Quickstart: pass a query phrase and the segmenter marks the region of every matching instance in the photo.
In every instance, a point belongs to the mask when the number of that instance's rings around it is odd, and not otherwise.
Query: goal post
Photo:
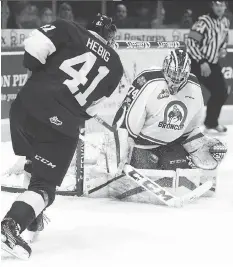
[[[124,73],[120,84],[111,97],[102,103],[98,113],[98,116],[111,125],[115,115],[127,92],[129,87],[133,80],[139,73],[145,69],[153,67],[161,67],[165,56],[166,56],[171,49],[185,48],[184,42],[178,42],[174,41],[170,42],[157,42],[135,41],[118,41],[114,46],[114,48],[120,56],[124,69]],[[97,184],[106,182],[106,179],[111,179],[108,177],[103,175],[97,178],[92,172],[90,176],[90,170],[93,170],[93,166],[97,166],[98,169],[103,169],[105,165],[105,159],[101,157],[97,151],[87,143],[79,140],[77,148],[71,164],[62,184],[57,190],[57,194],[74,196],[72,195],[80,196],[85,195],[86,190],[90,189],[98,178],[99,182]],[[90,119],[85,124],[80,127],[80,130],[90,142],[97,146],[108,148],[108,151],[111,150],[114,140],[108,130],[101,125],[94,119]],[[14,165],[11,169],[11,174],[6,173],[1,175],[2,191],[13,192],[17,193],[23,191],[23,164],[20,160],[20,166],[16,166],[17,173],[14,173]],[[12,153],[12,162],[17,164],[17,160]],[[111,155],[107,154],[111,161]],[[103,172],[107,170],[105,168]]]

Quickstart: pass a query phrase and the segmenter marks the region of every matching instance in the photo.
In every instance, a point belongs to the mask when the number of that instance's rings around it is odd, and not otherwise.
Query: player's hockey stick
[[[120,174],[122,175],[116,176],[110,180],[109,180],[106,182],[100,185],[89,190],[88,189],[88,194],[94,193],[95,192],[101,189],[115,181],[116,181],[125,176],[125,174]]]
[[[76,153],[76,168],[77,166],[76,175],[76,192],[78,196],[82,196],[83,192],[83,188],[84,172],[84,147],[85,145],[83,140],[81,138],[78,143]],[[79,129],[80,133],[81,136],[81,134],[85,135],[85,125],[83,124],[84,125],[80,125]]]
[[[146,176],[139,172],[134,168],[130,165],[126,164],[124,168],[124,172],[126,176],[133,180],[147,191],[154,195],[163,203],[168,206],[173,207],[182,207],[184,204],[192,202],[204,194],[213,186],[213,182],[212,181],[208,181],[203,184],[187,194],[181,197],[177,197],[173,195],[165,189],[156,183]]]

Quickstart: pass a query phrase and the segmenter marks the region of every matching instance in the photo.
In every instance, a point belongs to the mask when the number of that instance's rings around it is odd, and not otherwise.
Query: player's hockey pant
[[[56,186],[60,186],[68,169],[77,146],[79,132],[77,132],[77,138],[71,138],[55,130],[51,127],[39,121],[29,114],[22,105],[18,96],[11,106],[10,115],[10,125],[13,149],[16,155],[25,156],[32,160],[31,171],[32,177],[28,189],[30,192],[34,192],[41,195],[47,206],[51,205],[54,200]],[[12,217],[16,222],[20,224],[21,229],[25,229],[35,217],[32,211],[30,211],[30,207],[25,208],[26,205],[19,207],[19,201],[16,201],[12,206],[11,210],[8,212],[7,216]],[[29,202],[33,202],[33,200],[28,200]]]

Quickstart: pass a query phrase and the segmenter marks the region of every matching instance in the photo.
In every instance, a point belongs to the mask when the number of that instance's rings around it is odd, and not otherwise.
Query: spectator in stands
[[[114,17],[114,22],[118,29],[119,28],[134,28],[133,18],[128,18],[127,9],[127,7],[123,4],[119,4],[118,6],[117,4],[115,19]]]
[[[32,4],[28,3],[23,7],[24,6],[20,6],[22,7],[16,15],[15,20],[16,18],[16,22],[17,28],[28,29],[32,29],[37,28],[40,26],[40,22],[38,14],[38,8],[34,5],[30,5]]]
[[[59,18],[71,21],[75,20],[74,19],[74,17],[71,5],[65,2],[61,4],[59,8],[58,15]]]
[[[164,8],[161,9],[159,14],[156,14],[154,19],[152,19],[151,24],[151,28],[159,29],[166,28],[165,24],[164,26],[165,15],[166,13]]]
[[[10,11],[7,3],[2,1],[1,4],[1,27],[2,29],[6,29],[7,28],[8,20],[10,15]]]
[[[88,24],[88,20],[83,17],[77,16],[79,17],[75,19],[76,22],[83,27],[86,28]]]
[[[51,9],[47,7],[46,7],[42,9],[40,17],[40,26],[47,25],[45,24],[50,24],[53,20],[53,14]]]
[[[148,7],[144,5],[142,5],[137,11],[136,23],[135,27],[138,28],[151,28],[151,23],[152,17],[151,19],[150,11],[149,7]]]
[[[180,27],[183,29],[190,29],[192,27],[193,23],[193,13],[191,9],[186,9],[182,17]]]

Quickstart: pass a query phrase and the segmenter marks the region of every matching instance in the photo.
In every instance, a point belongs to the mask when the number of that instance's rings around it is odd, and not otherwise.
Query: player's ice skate
[[[22,234],[22,236],[28,243],[32,243],[36,241],[38,241],[37,240],[39,236],[40,232],[44,230],[44,226],[45,222],[47,225],[50,221],[48,217],[42,211],[37,217],[27,228]]]
[[[25,260],[29,258],[31,253],[31,249],[29,245],[24,241],[20,235],[20,231],[19,227],[12,218],[6,218],[2,221],[1,226],[1,247],[2,249],[18,258]]]

